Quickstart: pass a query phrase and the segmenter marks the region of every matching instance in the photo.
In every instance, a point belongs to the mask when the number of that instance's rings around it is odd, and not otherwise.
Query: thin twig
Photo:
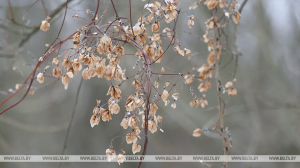
[[[241,13],[244,7],[248,0],[244,0],[244,1],[238,11],[240,13]]]
[[[42,5],[45,13],[45,17],[49,16],[48,15],[48,12],[46,6],[45,8],[45,4],[43,0],[41,0]]]
[[[116,15],[117,20],[119,17],[119,16],[113,2],[113,0],[111,0],[112,5]]]
[[[63,149],[61,155],[64,155],[65,151],[67,147],[67,145],[69,134],[71,127],[75,114],[78,102],[80,92],[83,81],[83,78],[81,78],[80,83],[78,87],[76,95],[75,102],[72,113],[69,123],[68,128],[66,133],[65,138]],[[60,161],[58,168],[62,167],[61,166],[62,161],[61,163]]]
[[[237,23],[234,27],[235,34],[234,37],[234,47],[236,51],[236,56],[234,69],[233,74],[233,78],[237,77],[236,76],[238,65],[238,60],[239,56],[242,56],[242,54],[239,48],[238,43],[238,37],[237,39],[238,33],[238,25]],[[244,7],[248,0],[245,0],[242,4],[238,11],[239,11],[240,15],[241,14]]]
[[[15,22],[14,16],[12,8],[10,1],[11,0],[7,0],[8,2],[11,15],[12,19],[11,19],[14,24]]]
[[[129,0],[129,4],[130,14],[130,20],[131,28],[133,35],[133,39],[135,39],[135,35],[132,24],[132,19],[131,12],[132,14],[131,9],[131,0]]]
[[[221,82],[220,84],[219,68],[218,55],[217,51],[217,47],[218,39],[220,39],[221,38],[217,38],[217,32],[218,32],[216,24],[215,23],[214,30],[214,43],[215,65],[215,78],[217,82],[216,83],[217,92],[218,98],[218,106],[220,118],[219,117],[220,123],[221,131],[223,142],[223,154],[226,155],[227,155],[227,144],[224,129],[223,112],[222,108],[222,104],[220,92],[220,88]],[[224,167],[227,168],[228,168],[228,164],[226,160],[224,162]]]

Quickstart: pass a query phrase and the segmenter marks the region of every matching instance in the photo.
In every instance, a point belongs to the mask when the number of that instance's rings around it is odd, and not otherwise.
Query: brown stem
[[[227,144],[224,129],[223,113],[221,105],[222,101],[221,103],[220,88],[221,88],[220,86],[219,69],[218,55],[217,50],[217,46],[218,40],[216,40],[220,38],[217,38],[217,28],[215,24],[214,29],[214,45],[215,63],[215,77],[217,82],[216,82],[218,98],[218,106],[220,118],[219,117],[223,142],[223,149],[224,155],[227,155]],[[226,160],[224,162],[224,167],[227,168],[228,168],[228,164]]]
[[[23,84],[17,91],[5,100],[0,104],[0,108],[2,106],[8,101],[22,90],[25,85],[31,78],[30,83],[26,92],[22,98],[18,101],[12,105],[8,107],[2,111],[0,113],[1,116],[3,113],[17,105],[24,100],[24,99],[27,95],[29,91],[34,80],[34,78],[36,71],[41,65],[44,62],[64,43],[68,40],[71,39],[76,32],[75,32],[72,34],[67,38],[65,40],[60,42],[55,45],[54,46],[53,50],[46,55],[42,61],[39,61],[33,71],[28,75]]]
[[[132,22],[131,9],[131,0],[129,0],[129,4],[130,16],[130,22],[133,35],[133,39],[135,40],[135,35],[133,29]]]
[[[61,156],[62,154],[63,156],[67,147],[67,145],[69,134],[71,127],[75,114],[76,109],[78,102],[80,92],[83,81],[83,78],[81,78],[80,84],[79,84],[76,95],[75,102],[72,113],[69,123],[67,131],[65,137],[65,139],[63,148]],[[61,163],[60,161],[58,168],[62,167],[61,166],[62,161]]]
[[[12,7],[10,1],[11,0],[7,0],[8,2],[11,15],[12,19],[12,22],[15,23],[14,15],[13,12]]]
[[[111,0],[112,5],[115,12],[117,18],[119,18],[119,16],[113,2],[113,0]]]

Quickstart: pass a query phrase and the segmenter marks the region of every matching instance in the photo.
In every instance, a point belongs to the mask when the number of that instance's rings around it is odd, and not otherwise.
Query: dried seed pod
[[[56,67],[53,69],[53,76],[57,78],[61,76],[61,72],[60,68]]]
[[[236,24],[238,24],[240,19],[241,15],[238,11],[236,11],[233,16],[233,19]]]
[[[62,82],[64,85],[66,90],[68,88],[69,78],[69,76],[67,75],[63,75],[62,78]]]
[[[151,28],[152,32],[158,32],[160,28],[160,22],[156,21],[158,22],[155,22],[153,23]]]
[[[44,74],[43,73],[39,73],[37,76],[37,80],[39,83],[43,83],[44,81]]]
[[[201,130],[202,129],[198,128],[194,130],[193,135],[194,137],[198,137],[201,136]]]
[[[43,20],[41,24],[40,29],[41,30],[45,31],[45,32],[49,30],[50,26],[50,24],[47,20]]]

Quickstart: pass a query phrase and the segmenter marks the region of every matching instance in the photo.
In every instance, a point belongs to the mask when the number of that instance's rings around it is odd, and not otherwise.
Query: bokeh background
[[[239,57],[236,77],[237,81],[236,86],[238,94],[230,98],[226,94],[222,95],[227,104],[224,118],[225,126],[229,129],[232,136],[233,146],[229,153],[239,155],[300,155],[300,112],[299,108],[300,92],[300,30],[300,1],[284,0],[249,0],[242,11],[242,17],[238,26],[238,45],[243,55]],[[0,116],[0,155],[7,155],[52,155],[61,154],[67,127],[71,116],[77,90],[80,80],[80,75],[70,80],[69,89],[65,90],[60,81],[38,91],[32,96],[28,96],[22,103]],[[29,27],[16,26],[10,22],[11,16],[7,0],[0,0],[0,103],[8,97],[6,90],[15,89],[15,84],[22,83],[46,48],[45,44],[52,42],[56,36],[62,23],[63,10],[47,32],[38,30],[34,32],[34,27],[39,25],[46,17],[41,1],[29,0],[13,0],[11,3],[16,21]],[[189,103],[192,99],[189,89],[181,80],[177,84],[176,89],[180,96],[175,110],[160,101],[158,114],[163,116],[163,132],[150,133],[147,154],[174,155],[217,155],[222,154],[222,139],[214,133],[203,133],[201,137],[196,138],[192,136],[193,130],[197,128],[211,128],[218,118],[215,83],[206,95],[210,106],[204,109],[190,107]],[[110,83],[104,79],[94,78],[83,82],[79,97],[79,101],[71,129],[65,155],[103,155],[113,137],[127,134],[130,130],[125,130],[120,127],[120,123],[124,115],[124,99],[120,102],[121,109],[120,114],[112,116],[114,120],[107,122],[103,122],[91,129],[89,121],[97,99],[104,100]],[[206,63],[208,53],[206,44],[199,39],[205,32],[205,21],[212,15],[202,3],[196,10],[187,10],[196,1],[190,0],[179,0],[179,4],[182,10],[177,27],[177,35],[183,44],[192,51],[191,58],[179,56],[172,48],[166,53],[161,63],[154,66],[159,70],[163,66],[185,74],[189,71],[196,73],[192,68]],[[92,18],[84,12],[88,9],[95,10],[96,1],[73,0],[70,4],[65,23],[60,37],[63,39],[87,22],[81,19],[72,20],[75,13],[82,17]],[[230,163],[229,168],[252,168],[256,167],[275,168],[298,168],[300,163]],[[204,167],[201,163],[143,163],[142,167]],[[58,163],[0,163],[0,168],[17,167],[57,167]],[[116,163],[64,163],[61,167],[119,167]],[[103,19],[103,24],[113,19],[113,10],[108,0],[102,0],[99,13],[105,10],[109,11]],[[235,64],[233,62],[221,71],[221,80],[223,84],[232,79]],[[120,16],[129,17],[128,1],[114,0]],[[133,21],[137,20],[146,2],[139,0],[133,0]],[[234,24],[231,20],[225,30],[228,36],[228,45],[234,52]],[[59,0],[42,0],[48,13],[55,9],[65,1]],[[122,67],[128,67],[127,75],[131,73],[135,60],[135,56],[122,57]],[[129,81],[121,86],[125,94],[132,94],[134,90]],[[195,26],[191,29],[187,28],[188,15],[195,14]],[[119,154],[122,140],[117,138],[113,143],[115,151]],[[23,91],[7,103],[1,110],[18,100],[22,97]],[[222,63],[228,62],[231,58],[230,54],[224,53]],[[161,81],[176,81],[177,77],[161,77]],[[138,163],[124,163],[120,167],[136,167]],[[124,149],[128,154],[132,154],[130,145],[124,144]],[[191,84],[199,95],[197,87],[200,83],[196,81]],[[127,53],[136,53],[132,48],[125,48]],[[67,48],[72,47],[71,41],[63,47]],[[42,86],[35,81],[33,86],[38,88]],[[211,167],[223,167],[220,163]],[[52,81],[46,78],[44,84]]]

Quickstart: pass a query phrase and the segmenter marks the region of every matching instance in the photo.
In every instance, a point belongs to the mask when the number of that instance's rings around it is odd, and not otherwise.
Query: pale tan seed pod
[[[150,104],[150,106],[149,117],[151,115],[155,115],[157,110],[158,110],[158,106],[155,104]]]
[[[167,99],[169,95],[168,91],[166,90],[164,90],[161,96],[162,100],[165,102]]]
[[[90,120],[91,127],[93,128],[94,126],[99,124],[101,115],[99,114],[93,114]]]
[[[141,83],[139,81],[135,80],[132,82],[132,85],[135,87],[140,87],[141,85]]]
[[[106,59],[105,58],[101,58],[101,61],[96,63],[96,76],[97,74],[98,78],[102,78],[106,71],[106,67],[105,63]]]
[[[160,28],[160,22],[156,21],[158,22],[153,23],[151,28],[152,32],[158,32]]]
[[[61,72],[60,68],[56,67],[53,69],[53,76],[57,78],[61,76]]]
[[[198,128],[194,130],[193,135],[194,137],[198,137],[201,136],[201,130],[202,129]]]
[[[88,70],[86,69],[85,68],[82,72],[82,77],[85,79],[90,79],[91,77]]]
[[[79,72],[82,68],[82,64],[81,66],[79,59],[74,59],[73,61],[73,65],[72,66],[74,70],[75,71],[79,70]]]
[[[136,107],[134,101],[134,96],[132,95],[130,95],[128,99],[127,98],[125,106],[127,111],[133,111]]]
[[[175,102],[179,97],[179,93],[175,92],[175,94],[174,92],[172,96],[174,100]]]
[[[185,84],[189,84],[193,82],[194,78],[192,77],[190,77],[186,79]]]
[[[125,156],[124,155],[120,153],[118,156],[118,163],[119,165],[125,161]]]
[[[109,112],[110,110],[112,114],[118,114],[120,110],[120,108],[118,104],[116,103],[111,103],[109,106]]]
[[[120,98],[121,97],[121,93],[122,93],[118,86],[110,86],[109,91],[108,89],[107,95],[109,95],[110,93],[111,97],[113,97],[115,99]]]
[[[165,87],[168,87],[170,84],[170,82],[168,81],[165,83]]]
[[[152,120],[148,120],[148,129],[149,129],[151,133],[155,133],[157,130],[157,125],[158,127],[157,122],[157,120],[155,115],[153,115],[154,119]]]
[[[188,49],[186,49],[185,52],[186,54],[190,54],[192,52]]]
[[[213,66],[215,63],[215,54],[213,50],[211,53],[210,51],[209,57],[208,55],[207,61],[209,65],[209,66]],[[217,53],[217,59],[219,59],[221,54],[218,50]]]
[[[206,108],[204,107],[208,106],[208,101],[206,100],[202,100],[200,103],[202,108]]]
[[[120,82],[124,79],[125,79],[125,75],[122,70],[121,68],[116,68],[113,74],[112,79],[113,79]]]
[[[133,131],[129,133],[126,135],[126,140],[127,144],[136,143],[138,138],[137,137],[139,133],[137,131]]]
[[[241,15],[238,11],[236,11],[233,16],[233,19],[236,24],[238,24],[240,19]]]
[[[102,112],[100,112],[102,115],[102,119],[104,122],[107,121],[112,120],[111,113],[109,110],[101,108],[100,111]]]
[[[190,19],[189,21],[188,19],[188,27],[191,28],[194,26],[194,21]]]
[[[96,76],[97,74],[96,75],[96,70],[95,66],[90,66],[88,70],[88,74],[90,77],[91,78]]]
[[[141,146],[139,144],[135,143],[132,145],[132,150],[133,154],[140,152],[141,148]]]
[[[57,65],[59,64],[59,58],[55,57],[56,58],[53,58],[52,63],[53,65],[53,63]]]
[[[163,33],[166,33],[167,34],[167,38],[168,36],[171,40],[172,38],[170,31],[172,31],[167,27],[163,29]]]
[[[37,76],[37,80],[39,83],[43,83],[44,81],[44,74],[43,73],[39,73]]]
[[[184,56],[184,50],[181,50],[179,46],[178,45],[174,48],[175,50],[179,55]]]
[[[77,31],[77,32],[73,37],[73,39],[74,49],[78,48],[78,47],[80,43],[80,37],[83,35],[79,32],[81,31]]]
[[[145,42],[146,44],[146,39],[145,35],[141,34],[139,34],[138,36],[137,34],[136,40],[139,45],[144,46]]]
[[[159,87],[159,83],[160,82],[156,81],[155,80],[154,85],[157,89]]]
[[[140,121],[138,117],[135,117],[131,116],[128,121],[128,126],[133,127],[131,128],[136,128],[138,126],[138,122]]]
[[[177,13],[176,8],[178,8],[174,5],[177,3],[168,3],[168,5],[165,10],[165,11],[167,14],[165,15],[166,19],[166,22],[169,23],[174,19],[176,18]]]
[[[108,160],[109,162],[115,158],[116,158],[116,152],[115,151],[111,149],[107,149],[106,152],[106,156],[107,154]]]
[[[43,20],[41,24],[40,29],[41,30],[45,31],[45,32],[49,30],[50,26],[50,24],[47,20]]]
[[[176,107],[176,103],[172,103],[171,106],[174,110]]]
[[[104,76],[106,79],[107,80],[112,80],[113,79],[113,75],[115,72],[116,67],[107,66],[106,71],[104,75]]]
[[[157,121],[160,122],[162,122],[163,117],[159,115],[157,117]]]
[[[98,113],[100,110],[100,106],[101,100],[96,100],[97,102],[97,106],[95,106],[93,110],[93,114],[98,114]]]
[[[196,101],[194,100],[190,102],[190,106],[193,107],[196,105]]]
[[[206,5],[207,5],[208,9],[211,10],[215,8],[218,4],[218,0],[207,0],[203,3]]]
[[[125,54],[125,50],[123,46],[119,45],[113,47],[113,53],[114,51],[116,55],[117,54],[121,55],[121,56]]]
[[[237,90],[235,88],[231,88],[227,90],[229,96],[236,95],[237,94]]]
[[[34,95],[35,92],[34,89],[31,89],[29,93],[30,96]]]
[[[124,128],[122,129],[127,129],[128,127],[128,119],[124,117],[120,125]]]
[[[154,60],[155,58],[155,50],[153,46],[154,45],[146,45],[143,49],[146,54],[148,55],[151,60]]]
[[[225,85],[226,88],[228,88],[232,86],[233,86],[233,82],[232,81],[228,81]]]
[[[62,78],[62,83],[64,84],[65,88],[65,90],[67,90],[69,81],[69,76],[67,75],[63,75]]]

